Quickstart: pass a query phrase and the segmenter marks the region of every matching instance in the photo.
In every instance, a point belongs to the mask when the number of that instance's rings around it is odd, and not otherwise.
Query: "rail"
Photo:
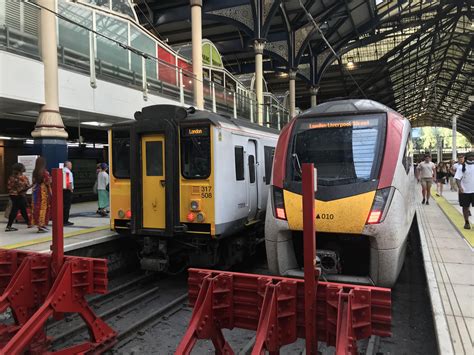
[[[178,101],[183,105],[194,105],[194,96],[192,91],[194,78],[193,74],[185,69],[165,62],[140,57],[141,63],[141,71],[132,70],[131,65],[127,68],[112,64],[102,59],[98,58],[95,52],[94,45],[90,46],[89,56],[61,45],[58,45],[58,65],[62,68],[90,76],[90,83],[92,90],[98,86],[97,80],[102,80],[125,86],[142,91],[144,100],[148,101],[151,94]],[[235,90],[227,88],[210,80],[203,79],[204,93],[204,105],[207,110],[235,118],[241,118],[255,123],[257,119],[257,103],[252,92],[240,89]],[[15,53],[36,60],[40,60],[40,53],[38,37],[4,25],[0,29],[0,50]],[[265,94],[263,109],[263,125],[277,129],[282,127],[289,121],[289,115],[287,110],[279,104],[275,96],[269,92]],[[128,55],[138,56],[132,52]],[[214,69],[205,67],[206,71]]]

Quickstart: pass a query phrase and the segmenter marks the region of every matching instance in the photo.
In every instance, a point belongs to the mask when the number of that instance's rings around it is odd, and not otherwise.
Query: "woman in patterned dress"
[[[46,168],[46,159],[43,157],[39,157],[36,161],[33,173],[33,182],[32,201],[33,209],[32,213],[33,219],[33,223],[38,227],[38,233],[43,233],[48,231],[47,226],[49,222],[50,218],[51,192],[51,177]]]

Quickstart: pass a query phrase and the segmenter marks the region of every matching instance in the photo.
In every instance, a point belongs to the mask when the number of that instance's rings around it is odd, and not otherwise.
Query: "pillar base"
[[[47,159],[47,166],[48,170],[59,167],[59,163],[62,163],[67,160],[68,157],[67,144],[65,139],[49,138],[35,138],[33,148],[34,154],[42,156]]]

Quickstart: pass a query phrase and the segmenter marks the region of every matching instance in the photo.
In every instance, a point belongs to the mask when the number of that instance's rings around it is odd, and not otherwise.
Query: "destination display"
[[[209,127],[184,127],[186,128],[182,128],[182,135],[183,137],[196,136],[209,136]]]
[[[322,121],[314,122],[309,122],[302,125],[300,129],[319,129],[336,128],[359,127],[368,127],[377,126],[378,124],[377,119],[363,119],[359,120],[346,120],[332,121],[320,122]]]

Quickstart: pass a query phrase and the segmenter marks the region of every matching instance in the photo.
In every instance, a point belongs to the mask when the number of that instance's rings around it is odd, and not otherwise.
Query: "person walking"
[[[420,181],[422,186],[422,193],[423,197],[422,204],[429,205],[429,200],[431,196],[431,188],[433,181],[436,175],[436,166],[431,160],[431,154],[425,154],[424,159],[425,160],[419,163],[417,168],[418,170],[418,181]]]
[[[436,168],[436,178],[437,190],[436,195],[439,196],[443,196],[443,185],[445,184],[448,173],[448,171],[445,163],[444,162],[440,162]]]
[[[5,232],[17,231],[18,229],[12,226],[17,214],[19,210],[23,218],[28,227],[31,228],[31,226],[28,215],[27,210],[26,191],[31,187],[28,177],[24,176],[25,169],[24,165],[20,163],[15,163],[12,168],[13,171],[11,176],[10,176],[7,184],[9,197],[12,205],[7,224]]]
[[[63,226],[71,226],[75,223],[69,221],[70,211],[71,206],[74,187],[74,179],[72,171],[72,161],[65,161],[63,169]]]
[[[98,175],[97,185],[98,197],[99,208],[99,212],[101,216],[107,216],[108,211],[107,210],[109,206],[109,176],[107,172],[108,167],[106,163],[101,163],[101,170]]]
[[[43,233],[48,231],[47,226],[50,219],[51,195],[52,194],[51,187],[52,180],[50,175],[46,168],[46,159],[43,157],[38,157],[35,163],[35,167],[33,173],[33,181],[32,202],[33,212],[32,210],[33,224],[36,225],[38,229],[38,233]]]
[[[470,220],[469,222],[470,212],[470,207],[474,205],[474,151],[466,154],[463,164],[458,165],[455,176],[455,179],[458,187],[459,195],[459,201],[461,206],[463,210],[463,214],[465,222],[464,229],[471,229]]]

